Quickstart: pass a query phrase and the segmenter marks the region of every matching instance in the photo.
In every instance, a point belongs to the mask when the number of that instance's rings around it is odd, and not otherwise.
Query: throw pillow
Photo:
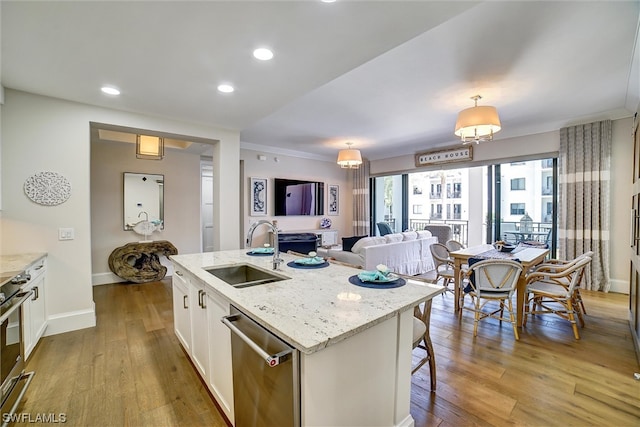
[[[366,237],[357,241],[353,246],[351,252],[358,254],[366,247],[378,245],[386,243],[385,237],[375,236],[370,237]]]
[[[417,233],[414,231],[406,231],[402,233],[403,237],[403,241],[407,241],[416,240],[417,238]]]
[[[383,236],[387,244],[388,243],[393,243],[402,242],[403,240],[403,235],[400,233],[394,233],[392,234],[388,234],[384,236]]]
[[[347,251],[351,252],[353,245],[359,240],[365,237],[368,237],[366,235],[362,236],[342,237],[342,243],[343,251]]]
[[[426,230],[419,230],[415,233],[417,233],[417,239],[422,239],[432,237],[432,233],[430,231]]]

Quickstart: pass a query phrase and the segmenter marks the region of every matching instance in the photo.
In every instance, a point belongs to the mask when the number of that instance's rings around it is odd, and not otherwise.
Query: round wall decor
[[[64,176],[55,172],[46,171],[37,173],[27,178],[24,184],[24,190],[27,197],[36,203],[48,206],[52,206],[61,204],[68,200],[71,194],[71,184]]]

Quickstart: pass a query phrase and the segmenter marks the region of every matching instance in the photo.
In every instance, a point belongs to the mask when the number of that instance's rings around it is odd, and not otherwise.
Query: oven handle
[[[15,310],[19,309],[22,304],[28,299],[29,299],[34,292],[32,288],[24,293],[20,293],[17,297],[21,298],[18,302],[13,304],[11,308],[6,312],[0,316],[0,324],[6,321],[11,315]]]

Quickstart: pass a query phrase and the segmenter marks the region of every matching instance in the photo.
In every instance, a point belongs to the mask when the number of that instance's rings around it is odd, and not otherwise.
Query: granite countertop
[[[170,256],[177,270],[183,269],[199,279],[224,298],[266,328],[303,352],[309,354],[356,334],[441,293],[444,288],[413,280],[407,280],[407,284],[398,288],[380,289],[363,288],[349,283],[349,277],[358,274],[360,270],[336,264],[332,264],[325,268],[307,269],[294,269],[285,264],[298,258],[288,254],[280,254],[284,261],[277,273],[291,279],[240,289],[236,289],[210,274],[204,268],[242,263],[247,263],[272,271],[272,256],[247,256],[247,249],[235,250]]]
[[[26,254],[4,255],[0,255],[0,276],[4,277],[7,276],[13,276],[25,270],[33,264],[37,262],[44,257],[47,256],[47,253],[24,253]]]

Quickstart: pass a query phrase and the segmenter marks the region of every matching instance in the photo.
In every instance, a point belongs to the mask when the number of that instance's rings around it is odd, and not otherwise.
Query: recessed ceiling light
[[[228,84],[221,84],[217,87],[218,91],[219,91],[223,93],[230,93],[234,91],[235,90],[234,87]]]
[[[103,86],[101,89],[102,92],[109,95],[120,95],[120,91],[116,88],[108,86]]]
[[[269,60],[273,58],[273,53],[270,49],[266,48],[258,48],[253,51],[253,56],[258,59],[261,60]]]
[[[332,3],[336,1],[337,0],[321,0],[322,2],[327,3]]]

